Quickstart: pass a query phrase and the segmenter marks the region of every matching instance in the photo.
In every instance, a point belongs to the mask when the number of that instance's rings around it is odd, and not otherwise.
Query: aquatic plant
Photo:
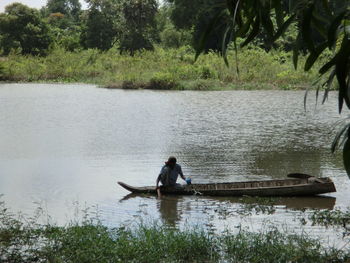
[[[345,236],[349,236],[350,234],[350,210],[343,211],[339,209],[334,209],[336,210],[316,210],[311,213],[309,217],[310,222],[311,221],[312,225],[319,225],[327,227],[334,226],[339,227],[342,229],[344,237]]]

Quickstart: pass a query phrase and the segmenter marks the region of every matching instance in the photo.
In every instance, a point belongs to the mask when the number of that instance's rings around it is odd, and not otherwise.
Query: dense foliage
[[[44,54],[47,50],[52,41],[49,32],[49,26],[41,18],[38,10],[26,6],[19,3],[14,3],[14,4],[7,6],[4,13],[0,15],[0,46],[2,49],[4,54],[8,54],[12,48],[19,48],[23,54],[34,54],[32,55]]]
[[[79,20],[79,16],[81,13],[81,5],[79,1],[80,0],[48,0],[46,6],[46,10],[47,14],[61,13],[62,14],[72,20],[77,21]]]
[[[306,73],[300,68],[294,71],[293,66],[289,61],[291,54],[283,51],[275,51],[268,53],[256,46],[249,46],[241,50],[238,56],[240,63],[240,74],[232,67],[227,67],[221,57],[214,52],[210,52],[200,57],[198,61],[194,63],[194,50],[189,46],[172,49],[157,47],[152,51],[145,50],[136,52],[133,56],[119,53],[116,48],[103,52],[93,49],[69,52],[61,48],[51,50],[50,54],[44,57],[32,56],[23,56],[19,54],[13,53],[8,56],[2,61],[3,67],[3,79],[10,81],[50,81],[95,83],[103,86],[127,88],[174,89],[211,90],[234,89],[305,89],[317,76],[316,69]],[[233,50],[228,53],[229,58],[234,58]],[[300,63],[305,62],[305,57],[300,57]]]
[[[0,49],[5,56],[13,49],[19,49],[22,54],[45,55],[50,47],[57,45],[71,51],[82,49],[95,48],[102,50],[108,50],[114,46],[118,46],[120,51],[126,51],[131,54],[140,49],[153,49],[153,45],[159,41],[159,34],[157,27],[156,19],[158,12],[158,5],[156,0],[139,1],[137,0],[121,0],[117,1],[111,0],[88,0],[89,9],[82,11],[79,0],[48,0],[47,4],[40,11],[18,3],[13,4],[6,7],[5,13],[0,15]]]
[[[206,29],[211,21],[218,13],[222,12],[224,8],[222,4],[222,0],[197,0],[193,1],[181,0],[167,0],[167,1],[172,9],[170,15],[171,20],[177,29],[182,30],[192,30],[193,34],[191,39],[193,47],[197,47],[198,43],[199,43],[203,33]],[[214,31],[213,29],[208,36],[204,47],[206,51],[213,50],[217,51],[221,49],[222,35],[225,30],[225,25],[226,24],[222,23],[217,25]],[[224,15],[221,19],[228,20],[229,16],[227,14],[226,18]],[[197,8],[193,8],[194,5]]]

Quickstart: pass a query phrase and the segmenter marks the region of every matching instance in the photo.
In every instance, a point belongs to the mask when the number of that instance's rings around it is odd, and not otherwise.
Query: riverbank
[[[345,247],[340,248],[330,247],[326,248],[317,240],[309,238],[306,234],[285,233],[272,227],[257,233],[248,232],[241,229],[236,233],[224,232],[219,234],[196,227],[181,230],[165,225],[158,224],[146,225],[140,223],[133,226],[121,226],[114,228],[108,228],[102,224],[97,215],[93,216],[87,214],[80,220],[61,227],[51,223],[42,224],[38,223],[43,210],[38,210],[36,216],[29,218],[16,216],[10,213],[3,203],[0,203],[0,261],[12,263],[23,262],[172,262],[248,262],[252,263],[269,262],[316,262],[320,263],[339,262],[347,262],[350,258],[350,250]]]
[[[106,52],[95,50],[85,50],[77,52],[69,52],[58,48],[51,51],[47,57],[25,56],[13,53],[1,59],[0,80],[14,82],[53,82],[72,83],[77,82],[95,84],[108,88],[139,89],[188,90],[215,90],[252,89],[305,89],[318,77],[317,65],[307,73],[303,71],[304,57],[299,58],[299,68],[295,70],[292,63],[291,54],[283,51],[272,51],[268,53],[257,47],[249,47],[238,51],[238,63],[239,75],[237,71],[234,52],[229,52],[230,67],[226,66],[222,58],[214,52],[199,56],[198,61],[194,62],[194,51],[189,47],[184,47],[177,49],[169,49],[157,48],[153,51],[142,51],[132,57],[128,55],[120,55],[117,50],[110,50]]]

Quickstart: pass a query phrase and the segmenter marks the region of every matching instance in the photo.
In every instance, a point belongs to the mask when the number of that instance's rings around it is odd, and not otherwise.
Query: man
[[[176,183],[179,174],[184,181],[186,181],[186,179],[184,176],[180,165],[176,163],[177,161],[175,157],[172,156],[168,158],[168,160],[162,168],[156,182],[156,187],[158,195],[160,198],[160,193],[159,182],[161,182],[163,186],[175,186],[180,185]]]

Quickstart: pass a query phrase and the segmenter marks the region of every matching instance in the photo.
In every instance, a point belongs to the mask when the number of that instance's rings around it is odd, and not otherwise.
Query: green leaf
[[[260,18],[261,18],[262,25],[264,28],[269,39],[272,40],[274,36],[274,28],[272,20],[270,18],[270,14],[267,12],[261,12]]]
[[[341,47],[337,55],[339,56],[338,60],[337,61],[335,69],[336,75],[339,85],[339,98],[338,96],[339,104],[339,113],[341,113],[344,101],[349,109],[350,109],[350,100],[349,96],[347,92],[347,88],[348,88],[346,80],[348,72],[348,62],[350,54],[350,40],[347,39],[347,37],[344,37],[343,40]]]
[[[251,25],[252,25],[253,19],[254,21],[254,17],[252,14],[247,20],[247,22],[242,25],[236,32],[236,37],[245,37],[245,36],[249,30]]]
[[[335,76],[335,70],[333,70],[330,74],[328,79],[325,84],[326,84],[326,87],[325,92],[323,98],[322,104],[324,104],[328,97],[328,94],[331,88],[331,86]]]
[[[214,17],[210,22],[208,26],[202,35],[199,41],[199,45],[196,48],[195,61],[197,60],[199,56],[203,51],[211,33],[213,32],[215,28],[221,20],[222,17],[225,13],[224,9],[223,11],[217,13]]]
[[[347,135],[347,139],[344,145],[343,150],[343,161],[345,169],[349,178],[350,178],[350,130],[349,130]]]
[[[229,63],[227,57],[227,44],[231,42],[233,37],[235,44],[235,48],[236,46],[236,38],[234,28],[235,30],[235,25],[237,17],[240,0],[238,0],[234,8],[233,13],[232,25],[229,25],[225,31],[222,43],[222,52],[225,64],[227,65],[225,66],[229,66]],[[227,40],[227,37],[229,33],[230,36],[227,43]],[[236,55],[236,60],[237,58],[237,49],[235,49]]]
[[[275,10],[277,26],[280,27],[278,28],[282,27],[282,26],[284,22],[284,16],[282,7],[281,2],[282,1],[275,1]]]
[[[241,47],[243,47],[250,43],[258,34],[260,30],[260,21],[259,17],[256,17],[256,18],[253,24],[253,27],[250,33],[247,37],[245,41],[241,44]]]
[[[328,44],[328,42],[325,42],[321,44],[315,49],[315,52],[312,52],[308,57],[305,63],[304,70],[307,71],[311,68],[321,53],[327,48]]]
[[[273,41],[276,41],[281,35],[285,33],[285,32],[288,28],[290,25],[294,20],[296,16],[296,14],[295,14],[290,17],[280,26],[275,35],[273,38]]]
[[[344,126],[341,130],[340,129],[333,140],[331,147],[331,152],[334,153],[335,153],[336,150],[339,144],[340,139],[345,132],[346,132],[348,128],[349,130],[349,124],[345,125]]]
[[[312,5],[304,12],[303,17],[303,19],[301,25],[301,32],[303,40],[306,44],[310,52],[314,52],[315,50],[314,44],[311,35],[311,23],[313,16],[314,5]]]
[[[238,50],[236,41],[234,41],[235,58],[236,64],[235,62],[236,67],[236,71],[239,77],[239,72],[238,57]]]
[[[300,50],[301,40],[301,33],[299,33],[293,47],[293,60],[294,68],[297,69],[298,64],[299,48]]]
[[[231,26],[228,26],[225,31],[222,42],[222,55],[224,59],[224,61],[227,67],[228,65],[229,67],[229,63],[227,57],[227,37],[229,33],[230,33],[232,29]],[[229,43],[231,40],[230,38]],[[231,34],[230,34],[231,36],[233,35]]]
[[[346,12],[343,12],[334,19],[331,24],[328,31],[328,46],[330,49],[334,46],[337,36],[337,31],[344,17]]]
[[[323,21],[320,19],[315,15],[312,18],[312,24],[313,28],[317,30],[324,39],[328,38],[327,37],[327,34],[328,32],[325,27],[325,23],[326,25],[328,21],[329,20]]]
[[[306,106],[307,100],[309,89],[308,87],[305,91],[304,98],[304,109],[306,112]]]
[[[336,64],[338,57],[338,55],[335,56],[328,62],[324,65],[323,65],[319,71],[320,74],[322,75],[326,73],[330,68]]]

